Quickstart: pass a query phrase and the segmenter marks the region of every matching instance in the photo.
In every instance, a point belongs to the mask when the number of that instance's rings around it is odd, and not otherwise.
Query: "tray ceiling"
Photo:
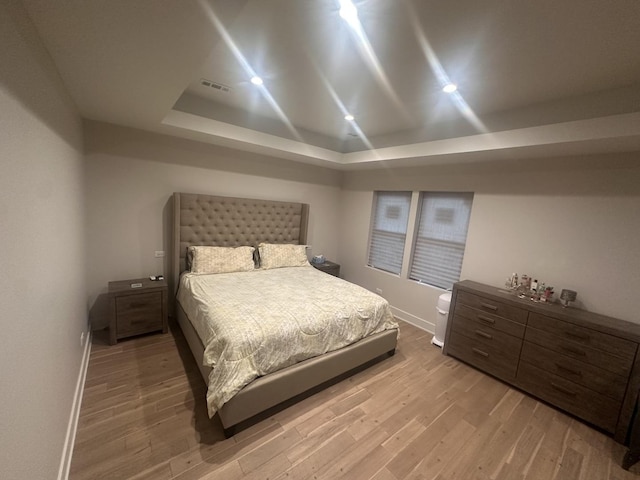
[[[429,1],[354,0],[358,15],[355,28],[339,15],[339,0],[245,0],[170,2],[143,0],[132,2],[52,2],[44,0],[25,0],[26,7],[83,117],[341,169],[407,165],[640,150],[640,1],[622,0],[605,4],[596,0],[513,2],[502,0],[441,2]],[[459,87],[454,94],[443,93],[442,86],[449,80]],[[250,80],[253,75],[261,76],[263,84],[257,87]],[[356,117],[353,121],[344,120],[347,113]]]

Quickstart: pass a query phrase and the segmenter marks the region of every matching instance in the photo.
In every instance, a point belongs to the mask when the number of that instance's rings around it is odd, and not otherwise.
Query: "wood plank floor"
[[[108,346],[106,332],[95,332],[71,468],[71,479],[125,478],[148,479],[274,479],[476,480],[573,480],[619,480],[639,478],[619,467],[626,449],[601,433],[441,353],[440,349],[430,344],[431,335],[403,322],[396,355],[272,416],[226,440],[219,421],[207,419],[204,384],[178,326],[171,333],[146,336]]]

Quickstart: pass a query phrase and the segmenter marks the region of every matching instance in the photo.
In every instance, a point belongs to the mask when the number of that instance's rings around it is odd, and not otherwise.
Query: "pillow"
[[[196,246],[190,246],[188,249],[188,256],[190,259],[190,271],[193,273],[210,274],[240,272],[255,270],[255,266],[253,257],[254,247],[244,246],[236,247]]]
[[[310,266],[306,253],[306,245],[282,244],[270,244],[262,243],[258,246],[261,269],[269,269],[286,267]]]

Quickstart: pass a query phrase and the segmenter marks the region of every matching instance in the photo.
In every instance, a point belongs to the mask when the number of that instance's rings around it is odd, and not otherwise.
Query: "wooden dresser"
[[[463,281],[454,285],[443,353],[457,358],[571,414],[609,433],[620,443],[626,443],[640,384],[640,361],[638,354],[640,339],[640,325],[633,323],[573,308],[563,308],[557,304],[535,303],[528,299],[520,299],[512,292],[470,281]]]

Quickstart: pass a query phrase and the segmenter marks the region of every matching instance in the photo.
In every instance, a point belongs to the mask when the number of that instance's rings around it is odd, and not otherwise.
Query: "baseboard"
[[[394,316],[423,330],[432,334],[435,332],[435,326],[434,324],[423,319],[395,307],[391,306],[391,310]]]
[[[72,408],[68,424],[63,451],[57,479],[60,480],[67,480],[69,475],[70,466],[75,440],[78,422],[88,365],[90,357],[92,333],[89,329],[85,342],[85,346],[80,370],[77,381]]]

